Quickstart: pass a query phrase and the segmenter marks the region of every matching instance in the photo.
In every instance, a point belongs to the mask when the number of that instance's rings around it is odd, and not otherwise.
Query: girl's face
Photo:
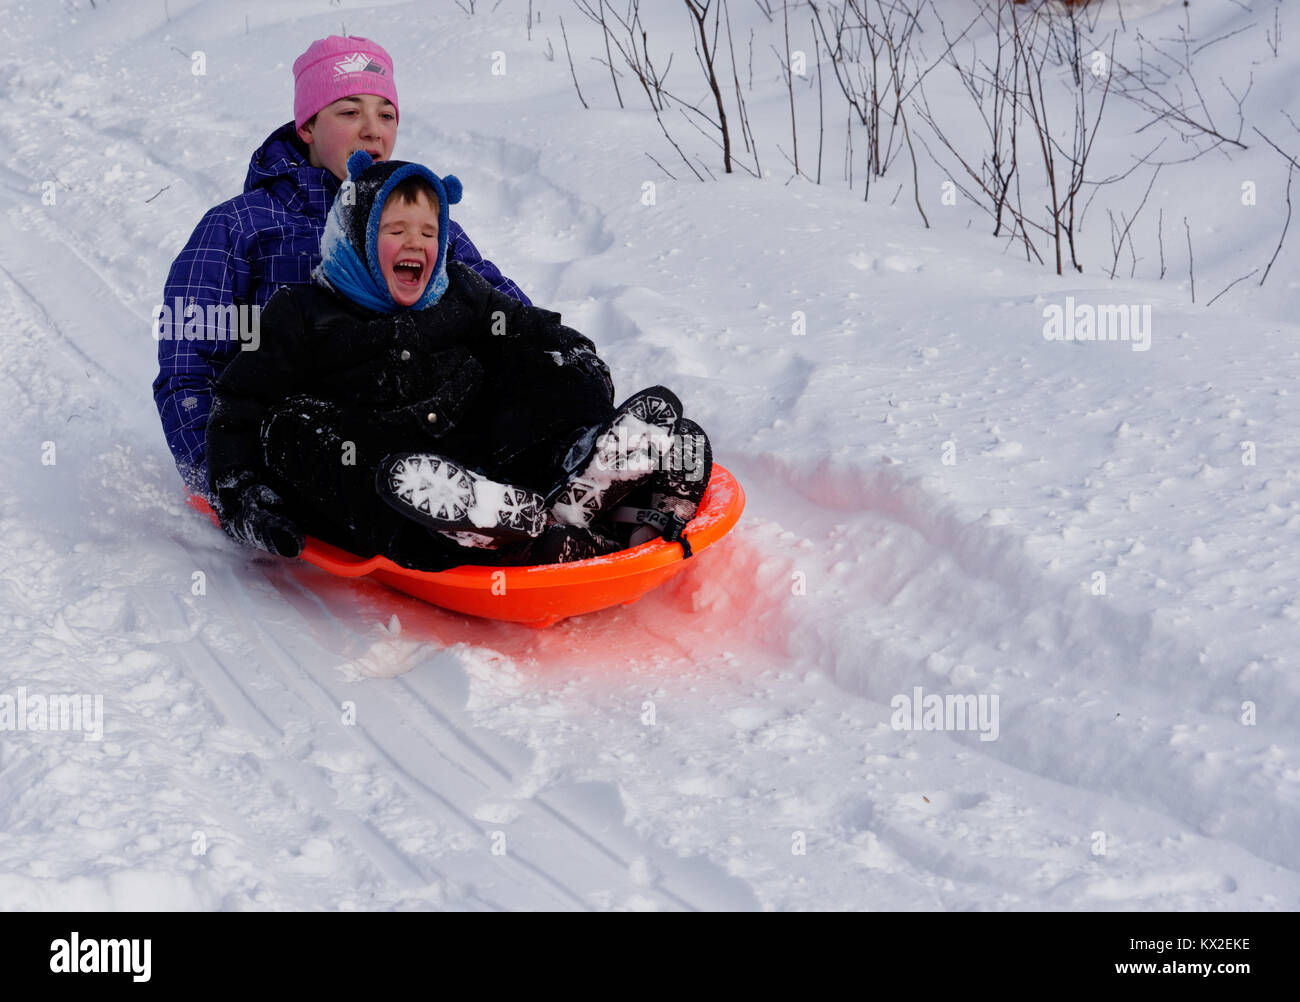
[[[311,166],[327,168],[341,181],[347,177],[347,158],[358,149],[365,149],[375,161],[388,160],[394,147],[397,124],[396,110],[389,100],[377,95],[364,94],[345,97],[328,105],[315,116],[314,122],[306,123],[298,129],[299,137],[308,145]]]
[[[424,193],[420,193],[413,204],[391,196],[383,208],[378,228],[377,249],[380,269],[393,300],[400,306],[409,307],[415,304],[423,294],[436,264],[439,250],[439,210]]]

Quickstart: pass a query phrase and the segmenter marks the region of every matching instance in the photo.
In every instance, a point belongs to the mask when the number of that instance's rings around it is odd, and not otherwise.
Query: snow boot
[[[497,539],[515,539],[540,536],[546,525],[545,501],[542,496],[526,489],[493,481],[439,455],[407,452],[388,455],[380,464],[376,474],[376,489],[382,500],[401,514],[434,530]],[[470,539],[456,539],[463,544]]]
[[[547,564],[566,563],[614,553],[624,548],[620,542],[592,529],[568,525],[556,524],[548,527],[531,546],[531,559],[537,564]]]
[[[601,512],[648,480],[656,473],[662,454],[668,450],[670,432],[681,417],[682,407],[679,399],[669,390],[660,385],[640,390],[621,405],[605,429],[595,438],[591,453],[575,474],[561,488],[550,510],[557,522],[588,528]]]
[[[699,425],[688,419],[681,419],[674,429],[669,450],[663,461],[663,468],[655,473],[648,484],[629,497],[627,505],[615,509],[606,516],[609,521],[623,528],[620,538],[626,535],[626,546],[631,547],[658,538],[681,543],[686,558],[692,555],[689,541],[683,531],[697,512],[712,474],[712,452],[708,437]]]

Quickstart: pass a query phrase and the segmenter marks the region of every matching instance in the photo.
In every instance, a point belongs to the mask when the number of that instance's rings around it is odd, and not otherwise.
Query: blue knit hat
[[[387,314],[406,309],[393,300],[378,264],[377,242],[380,218],[385,204],[395,187],[410,176],[424,177],[437,192],[439,205],[439,249],[433,272],[422,296],[410,309],[423,310],[438,302],[448,287],[446,261],[449,233],[449,205],[459,203],[463,192],[461,182],[453,174],[440,178],[421,164],[389,160],[376,163],[365,150],[358,150],[347,159],[348,174],[333,202],[321,240],[321,262],[312,276],[364,308]]]

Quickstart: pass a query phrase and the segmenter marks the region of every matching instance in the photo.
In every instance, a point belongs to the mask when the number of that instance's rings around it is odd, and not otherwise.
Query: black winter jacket
[[[382,315],[366,310],[323,286],[289,286],[276,292],[261,315],[259,349],[239,353],[217,381],[206,441],[210,485],[222,522],[234,513],[240,494],[249,483],[276,483],[264,466],[262,431],[270,411],[290,398],[303,395],[343,405],[389,450],[438,452],[493,477],[544,491],[551,488],[565,450],[578,430],[607,421],[613,411],[613,387],[609,372],[589,339],[561,324],[559,314],[523,304],[499,292],[469,268],[453,260],[448,266],[449,287],[437,304],[425,310]]]

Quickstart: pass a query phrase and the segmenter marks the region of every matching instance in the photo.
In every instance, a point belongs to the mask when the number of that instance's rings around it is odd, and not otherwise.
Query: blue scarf
[[[444,236],[435,273],[420,299],[410,307],[399,306],[392,297],[377,268],[372,270],[367,268],[348,240],[337,241],[330,256],[321,258],[320,272],[330,286],[354,303],[377,313],[392,314],[405,309],[421,310],[437,304],[449,285],[445,259],[446,238]]]
[[[388,315],[407,309],[422,310],[437,304],[449,286],[446,261],[449,237],[449,205],[459,202],[462,196],[462,184],[453,174],[440,178],[422,165],[407,162],[385,161],[376,164],[365,151],[356,151],[348,160],[348,177],[332,205],[321,242],[322,261],[312,275],[356,304],[375,312]],[[410,307],[399,306],[392,297],[378,263],[377,243],[379,223],[383,208],[393,189],[403,180],[411,175],[421,175],[431,183],[438,195],[439,209],[439,250],[433,273],[420,299]],[[351,212],[367,210],[364,259],[349,237]],[[367,207],[355,195],[360,190],[369,191],[380,176],[384,179]],[[352,201],[344,199],[350,190]]]

